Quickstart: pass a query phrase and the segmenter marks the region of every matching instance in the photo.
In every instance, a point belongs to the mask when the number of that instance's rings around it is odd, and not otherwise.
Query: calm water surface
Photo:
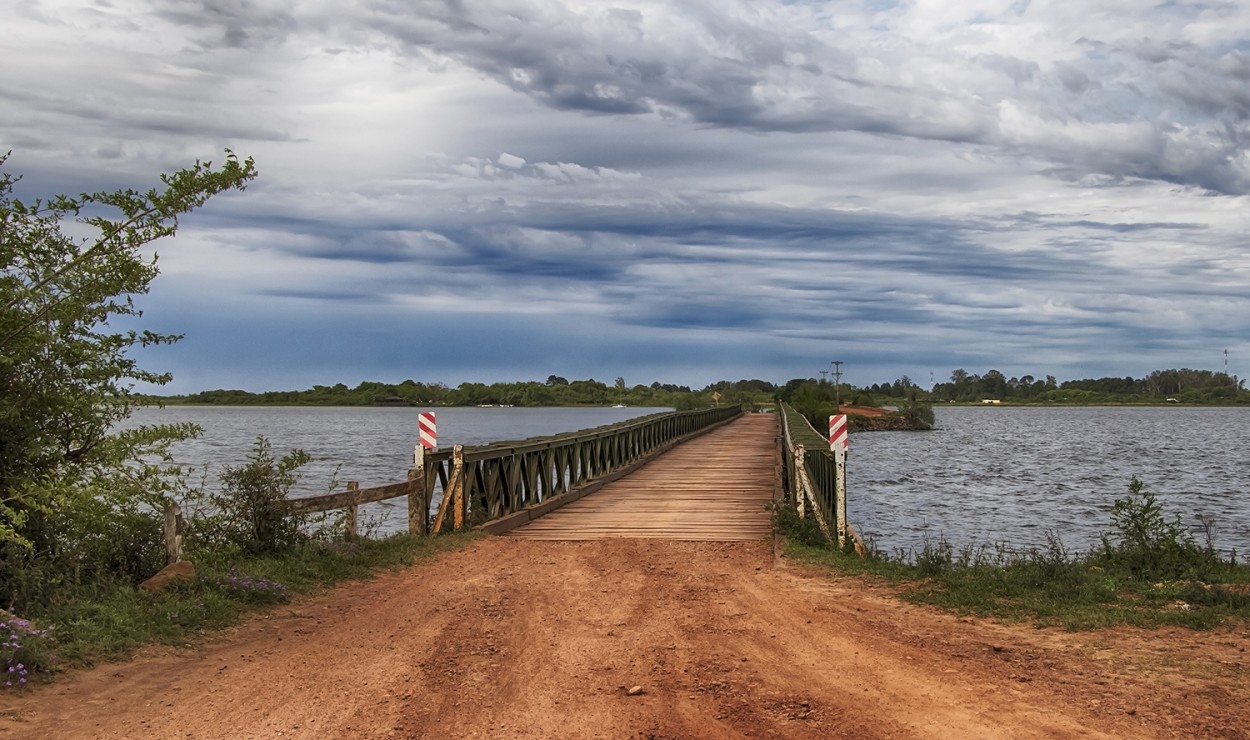
[[[886,551],[919,549],[925,541],[944,537],[956,546],[1001,543],[1021,547],[1044,545],[1046,530],[1054,530],[1071,549],[1085,549],[1108,527],[1111,507],[1135,474],[1154,491],[1168,512],[1196,528],[1198,514],[1216,521],[1218,547],[1250,554],[1250,408],[936,408],[938,429],[925,433],[856,433],[848,463],[848,508],[852,522]],[[268,437],[277,455],[297,446],[313,456],[293,495],[324,494],[337,473],[340,491],[346,480],[359,480],[362,488],[402,480],[411,464],[418,409],[315,407],[171,407],[141,410],[134,418],[142,423],[192,421],[204,427],[203,437],[174,447],[177,462],[208,471],[210,486],[224,464],[239,465],[259,434]],[[437,409],[440,447],[481,444],[585,429],[667,410],[650,408],[445,408]],[[365,507],[364,517],[374,519],[383,533],[404,527],[407,506],[402,498]]]
[[[1216,546],[1250,555],[1250,408],[1000,408],[960,407],[936,409],[938,429],[927,433],[869,433],[854,435],[848,466],[848,506],[850,519],[885,550],[920,548],[925,541],[944,537],[956,546],[1001,543],[1024,547],[1044,544],[1046,530],[1053,530],[1070,549],[1085,549],[1109,528],[1111,507],[1117,497],[1123,497],[1134,474],[1157,496],[1169,518],[1176,514],[1197,532],[1199,514],[1216,521]]]

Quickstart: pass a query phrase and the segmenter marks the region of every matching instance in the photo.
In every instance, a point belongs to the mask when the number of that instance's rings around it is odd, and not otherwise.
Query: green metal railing
[[[742,407],[732,406],[652,415],[604,427],[516,442],[504,442],[463,450],[464,520],[477,524],[501,518],[575,490],[624,468],[703,431],[741,415]],[[445,450],[430,454],[430,463],[439,488],[446,492],[453,488],[456,476],[454,451]]]
[[[783,483],[787,504],[797,507],[801,515],[814,517],[828,541],[837,544],[836,532],[840,531],[837,519],[837,480],[835,460],[827,439],[814,429],[804,416],[784,402],[780,408],[782,424]]]

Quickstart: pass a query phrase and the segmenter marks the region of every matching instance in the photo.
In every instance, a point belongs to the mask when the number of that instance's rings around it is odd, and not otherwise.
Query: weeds
[[[828,542],[815,519],[809,516],[801,516],[794,506],[781,502],[769,502],[765,508],[770,512],[774,529],[783,532],[790,538],[795,541],[814,548],[822,548],[827,546]]]
[[[1090,629],[1120,624],[1148,627],[1175,625],[1199,629],[1212,627],[1229,618],[1250,619],[1250,567],[1220,558],[1214,544],[1214,522],[1204,520],[1205,542],[1197,543],[1177,518],[1167,519],[1159,503],[1137,478],[1131,479],[1127,496],[1116,500],[1111,513],[1111,529],[1101,537],[1099,545],[1086,553],[1072,553],[1053,532],[1047,534],[1046,546],[1018,551],[1003,545],[956,548],[943,538],[925,541],[920,550],[885,554],[871,543],[863,559],[831,552],[824,541],[794,535],[795,525],[787,515],[773,518],[787,539],[791,556],[827,564],[842,572],[864,573],[886,579],[900,586],[900,595],[911,601],[936,605],[953,611],[1071,629]]]

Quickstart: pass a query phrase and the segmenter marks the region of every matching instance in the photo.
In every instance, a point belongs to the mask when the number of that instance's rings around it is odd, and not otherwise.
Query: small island
[[[895,406],[869,406],[843,405],[838,408],[839,413],[847,414],[849,427],[855,431],[927,431],[933,429],[934,418],[931,406],[922,403],[910,413]]]

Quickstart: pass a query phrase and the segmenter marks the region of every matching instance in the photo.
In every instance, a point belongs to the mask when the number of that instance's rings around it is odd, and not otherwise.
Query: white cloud
[[[498,161],[501,166],[511,169],[517,169],[526,164],[526,159],[504,152],[498,157]]]

